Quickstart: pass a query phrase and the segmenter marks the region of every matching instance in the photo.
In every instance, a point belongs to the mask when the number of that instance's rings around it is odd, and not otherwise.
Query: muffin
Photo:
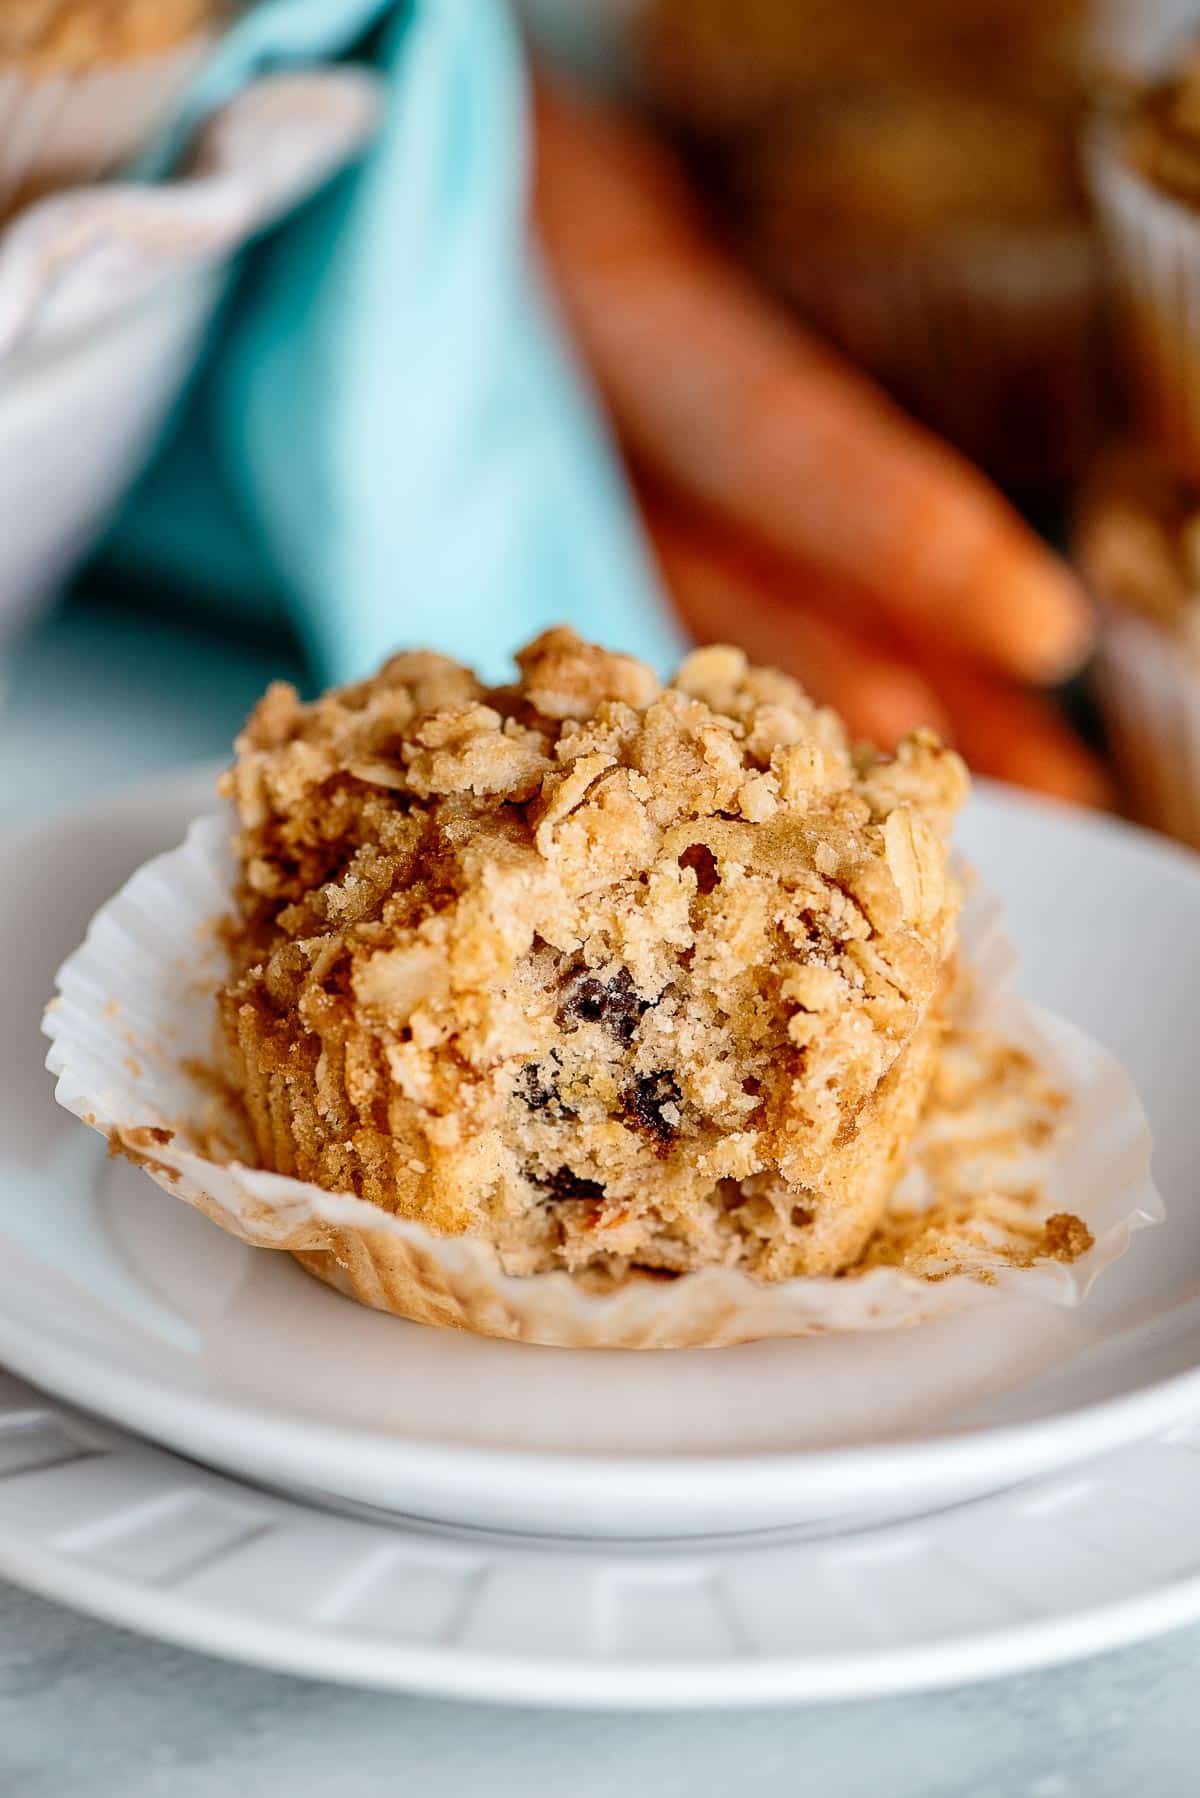
[[[632,61],[645,90],[669,121],[706,143],[734,135],[815,84],[938,80],[961,91],[984,80],[1018,94],[1056,96],[1076,81],[1093,8],[1090,0],[960,0],[921,0],[907,6],[883,7],[875,0],[746,0],[734,7],[725,0],[650,0],[635,33]]]
[[[1200,211],[1200,49],[1193,48],[1166,76],[1140,88],[1120,117],[1103,119],[1093,127],[1087,165],[1108,251],[1119,315],[1130,397],[1139,425],[1179,466],[1200,477]]]
[[[842,350],[876,376],[902,404],[956,444],[1011,490],[1027,493],[1061,485],[1082,467],[1094,443],[1101,409],[1100,265],[1077,166],[1073,113],[1009,95],[923,82],[810,87],[733,145],[721,159],[719,184],[738,242],[764,281]]]
[[[661,111],[692,146],[695,169],[740,251],[769,286],[912,411],[1022,499],[1060,488],[1083,467],[1095,444],[1104,402],[1100,260],[1077,165],[1077,139],[1095,10],[1090,0],[919,1],[915,6],[882,8],[872,0],[753,1],[741,10],[710,0],[659,0],[650,7],[640,37],[644,84]]]
[[[1178,472],[1162,457],[1136,447],[1113,452],[1096,472],[1080,504],[1074,532],[1075,557],[1098,602],[1102,619],[1094,676],[1112,750],[1132,812],[1142,821],[1200,849],[1200,483]]]
[[[948,866],[948,836],[967,784],[961,761],[926,733],[910,737],[891,760],[848,746],[840,722],[783,675],[752,669],[734,648],[698,650],[665,687],[646,666],[554,629],[519,654],[516,685],[486,690],[464,666],[428,653],[397,655],[371,680],[303,705],[290,687],[273,687],[249,721],[224,787],[239,814],[237,910],[227,929],[232,972],[218,999],[229,1077],[247,1112],[261,1166],[361,1198],[439,1233],[486,1238],[509,1274],[565,1269],[583,1278],[728,1265],[769,1281],[848,1267],[879,1222],[932,1079],[953,955],[960,889]]]
[[[198,64],[226,8],[222,0],[8,0],[0,10],[0,211],[8,212],[46,190],[101,178],[129,160],[149,140]]]

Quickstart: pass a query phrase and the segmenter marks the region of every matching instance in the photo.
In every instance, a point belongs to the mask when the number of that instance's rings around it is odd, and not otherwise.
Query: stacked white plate
[[[756,1703],[947,1683],[1096,1650],[1200,1615],[1200,1457],[1187,1420],[1200,1413],[1200,1212],[1193,1198],[1200,1155],[1193,1048],[1200,1024],[1200,863],[1129,829],[984,791],[962,833],[967,854],[1006,901],[1027,992],[1103,1041],[1130,1069],[1152,1118],[1167,1224],[1142,1233],[1076,1312],[985,1293],[971,1313],[898,1334],[786,1341],[691,1355],[577,1354],[505,1344],[410,1326],[351,1307],[280,1257],[243,1248],[160,1191],[54,1106],[37,1026],[55,969],[96,908],[143,858],[174,843],[211,798],[207,776],[162,784],[7,842],[0,1051],[0,1357],[20,1378],[0,1388],[0,1571],[71,1604],[232,1657],[364,1683],[527,1701],[596,1704]]]

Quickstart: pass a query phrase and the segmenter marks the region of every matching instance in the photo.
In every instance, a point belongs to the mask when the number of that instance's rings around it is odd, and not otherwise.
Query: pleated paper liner
[[[224,952],[213,923],[231,909],[234,876],[228,815],[197,821],[182,847],[147,864],[94,918],[83,946],[64,964],[46,1022],[59,1101],[142,1166],[161,1187],[246,1243],[293,1254],[308,1271],[362,1303],[417,1321],[551,1346],[646,1348],[715,1346],[775,1336],[902,1327],[986,1301],[990,1288],[1073,1307],[1126,1247],[1132,1231],[1163,1216],[1149,1176],[1151,1135],[1128,1076],[1103,1050],[1068,1024],[1021,1001],[1007,984],[1013,961],[993,902],[976,895],[964,920],[964,951],[970,970],[942,1080],[883,1232],[861,1272],[761,1284],[728,1267],[671,1278],[636,1275],[603,1291],[561,1272],[520,1277],[505,1274],[490,1243],[475,1237],[444,1238],[359,1199],[245,1165],[246,1129],[202,1070],[213,1054],[214,994],[224,975]],[[971,1083],[971,1056],[1009,1069],[1007,1081]],[[926,1224],[916,1216],[933,1198],[940,1201]]]
[[[0,62],[0,217],[48,190],[93,182],[118,170],[148,144],[199,67],[214,40],[211,32],[197,32],[182,42],[157,52],[66,74]]]

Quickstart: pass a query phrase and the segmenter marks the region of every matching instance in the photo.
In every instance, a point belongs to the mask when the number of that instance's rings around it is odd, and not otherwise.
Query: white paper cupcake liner
[[[1033,1053],[1069,1099],[1069,1122],[1042,1173],[1040,1216],[1071,1211],[1086,1221],[1095,1241],[1073,1264],[1047,1260],[1023,1268],[981,1242],[971,1267],[929,1281],[887,1265],[847,1278],[806,1278],[765,1286],[732,1269],[709,1269],[668,1281],[638,1277],[603,1295],[586,1290],[563,1272],[516,1278],[503,1273],[490,1243],[471,1237],[445,1238],[357,1199],[225,1159],[237,1133],[201,1070],[212,1059],[215,993],[224,975],[224,953],[213,924],[231,909],[234,871],[230,847],[231,818],[224,815],[197,821],[182,847],[147,864],[94,918],[83,946],[65,963],[45,1023],[59,1102],[140,1163],[159,1185],[247,1243],[294,1253],[312,1272],[368,1304],[422,1321],[548,1345],[587,1347],[689,1347],[822,1332],[899,1328],[985,1301],[987,1284],[1069,1307],[1083,1299],[1097,1275],[1124,1251],[1132,1231],[1163,1216],[1149,1176],[1151,1136],[1128,1076],[1105,1052],[1065,1022],[1026,1005],[1006,985],[1014,958],[999,928],[996,904],[976,896],[965,919],[964,944],[971,966],[970,1021]],[[227,1146],[214,1149],[214,1128]]]
[[[23,208],[0,232],[0,362],[69,333],[83,333],[141,301],[149,293],[221,265],[255,233],[267,227],[362,151],[376,129],[384,103],[384,86],[372,70],[341,65],[261,75],[218,109],[195,135],[178,178],[165,182],[112,181],[53,193]]]
[[[149,142],[214,42],[211,33],[199,33],[169,50],[73,74],[56,75],[0,64],[0,215],[26,197],[46,189],[93,181],[121,167]]]
[[[1141,822],[1200,850],[1200,665],[1191,649],[1166,628],[1136,616],[1114,612],[1103,619],[1092,677],[1111,749],[1131,813]]]
[[[1086,165],[1108,255],[1120,325],[1125,335],[1125,358],[1133,403],[1146,434],[1164,447],[1178,466],[1200,477],[1200,213],[1159,190],[1127,163],[1118,127],[1103,122],[1094,128],[1086,144]]]

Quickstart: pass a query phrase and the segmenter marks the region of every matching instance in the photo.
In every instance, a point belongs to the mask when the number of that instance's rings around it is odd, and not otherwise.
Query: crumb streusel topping
[[[486,690],[466,668],[432,653],[399,654],[375,678],[303,705],[291,687],[273,686],[250,719],[223,787],[239,812],[240,912],[229,928],[233,972],[220,1007],[233,1070],[265,1165],[359,1195],[446,1232],[488,1234],[510,1272],[740,1265],[764,1279],[847,1266],[877,1223],[934,1073],[960,893],[947,868],[949,831],[967,786],[962,762],[927,733],[913,735],[890,760],[848,745],[840,722],[782,674],[750,668],[735,648],[699,649],[666,687],[644,665],[554,629],[520,653],[517,684]]]

